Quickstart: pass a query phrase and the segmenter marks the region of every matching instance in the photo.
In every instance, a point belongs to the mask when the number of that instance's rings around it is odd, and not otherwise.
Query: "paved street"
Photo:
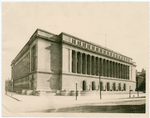
[[[10,93],[7,94],[9,95],[3,95],[2,100],[3,115],[6,114],[12,115],[15,113],[42,113],[55,112],[78,113],[114,113],[144,113],[145,111],[145,105],[146,101],[144,96],[146,95],[141,93],[140,98],[136,98],[136,94],[134,98],[128,98],[128,94],[124,94],[120,95],[116,94],[117,95],[103,95],[103,99],[101,99],[100,101],[99,96],[79,96],[77,100],[75,100],[75,96],[33,96],[21,95],[13,93],[12,98]]]

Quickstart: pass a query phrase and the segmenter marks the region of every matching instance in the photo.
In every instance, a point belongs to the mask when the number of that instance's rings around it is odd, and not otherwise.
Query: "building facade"
[[[132,58],[126,56],[106,48],[101,46],[81,39],[63,32],[58,35],[53,34],[43,30],[37,29],[30,39],[27,43],[11,63],[12,72],[13,86],[15,91],[20,90],[26,89],[36,91],[52,91],[56,92],[57,90],[66,91],[70,91],[75,90],[77,82],[77,87],[78,91],[98,91],[100,87],[102,91],[117,91],[128,92],[130,88],[135,92],[136,84],[136,71],[135,66],[136,68],[135,62],[133,62]],[[99,85],[99,75],[101,82]]]

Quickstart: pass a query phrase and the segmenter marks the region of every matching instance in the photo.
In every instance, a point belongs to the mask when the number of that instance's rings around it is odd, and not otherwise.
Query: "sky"
[[[148,63],[149,55],[148,51],[149,47],[149,6],[148,2],[86,2],[52,2],[8,2],[10,3],[4,2],[2,4],[2,78],[5,79],[11,78],[11,62],[16,56],[32,35],[38,27],[39,28],[55,34],[60,34],[61,32],[65,32],[72,35],[80,38],[84,40],[92,42],[108,48],[129,57],[133,58],[133,61],[136,62],[137,67],[136,68],[139,72],[143,68],[148,69]]]

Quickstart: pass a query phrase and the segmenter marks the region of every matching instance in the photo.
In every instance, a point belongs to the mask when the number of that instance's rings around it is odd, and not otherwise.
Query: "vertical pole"
[[[76,84],[76,101],[77,99],[77,82]]]
[[[129,86],[129,99],[131,96],[131,86]]]
[[[99,74],[99,83],[100,95],[100,100],[101,98],[101,90],[100,81],[101,83],[100,76],[100,72]]]

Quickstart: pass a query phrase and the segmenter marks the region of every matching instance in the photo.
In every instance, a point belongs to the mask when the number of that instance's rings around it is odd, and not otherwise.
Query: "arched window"
[[[121,91],[121,83],[119,83],[118,88],[119,91]]]
[[[116,91],[116,85],[114,81],[113,86],[113,91]]]
[[[123,90],[126,91],[126,84],[124,84]]]
[[[85,79],[82,83],[82,89],[85,90],[86,90],[86,83]]]
[[[111,83],[107,82],[107,91],[111,90],[110,89],[110,84]]]
[[[95,83],[96,82],[92,81],[92,90],[95,90]]]

